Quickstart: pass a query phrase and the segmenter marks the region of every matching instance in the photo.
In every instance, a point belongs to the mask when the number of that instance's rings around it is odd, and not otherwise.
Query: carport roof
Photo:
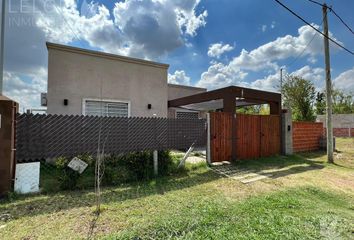
[[[198,110],[212,110],[224,108],[227,104],[230,111],[234,105],[235,107],[242,106],[246,106],[264,104],[270,104],[274,109],[274,104],[279,108],[281,104],[281,93],[270,92],[235,86],[230,86],[228,87],[222,88],[210,91],[184,97],[168,101],[168,107],[183,107]]]

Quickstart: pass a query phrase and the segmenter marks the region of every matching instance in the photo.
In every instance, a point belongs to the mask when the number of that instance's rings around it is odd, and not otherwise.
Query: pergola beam
[[[228,87],[192,95],[168,101],[168,107],[177,107],[204,102],[221,99],[223,99],[224,107],[224,112],[235,112],[236,104],[236,98],[241,98],[245,101],[255,102],[255,103],[259,102],[260,104],[265,103],[270,104],[271,112],[273,114],[280,114],[281,98],[281,94],[252,89],[233,86]]]

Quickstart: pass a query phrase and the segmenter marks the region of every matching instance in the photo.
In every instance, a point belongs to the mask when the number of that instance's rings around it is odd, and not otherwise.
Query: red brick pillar
[[[18,104],[10,99],[4,96],[0,96],[0,122],[1,120],[0,127],[0,196],[6,194],[7,192],[12,190],[16,162],[15,161],[15,121],[18,108]]]

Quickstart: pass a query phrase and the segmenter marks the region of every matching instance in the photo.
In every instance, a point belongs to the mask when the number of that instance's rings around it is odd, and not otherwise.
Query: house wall
[[[350,128],[348,127],[354,128],[354,114],[332,114],[332,124],[333,128]],[[318,115],[316,120],[317,122],[321,122],[325,125],[323,126],[326,127],[326,115]]]
[[[308,151],[317,150],[320,148],[320,144],[319,140],[323,135],[323,123],[319,122],[320,123],[310,122],[293,122],[293,151],[296,152]]]
[[[167,117],[167,106],[168,92],[167,77],[168,65],[155,63],[141,60],[82,50],[74,48],[51,44],[47,44],[49,53],[48,68],[47,114],[82,115],[83,98],[120,100],[130,102],[130,110],[131,116],[143,116],[150,117],[155,115],[159,117]],[[63,100],[68,99],[68,105],[64,107]],[[147,108],[148,103],[152,105],[152,109]]]
[[[204,92],[208,91],[206,90],[208,89],[186,86],[182,85],[168,84],[168,100],[171,100],[196,94]],[[181,108],[169,108],[168,111],[168,117],[171,118],[175,118],[177,110],[178,111],[188,111],[188,110]],[[206,113],[204,112],[199,112],[199,118],[206,118]]]
[[[187,96],[192,95],[199,93],[206,92],[207,90],[208,89],[195,87],[181,85],[169,84],[168,85],[168,100],[171,100]]]
[[[333,128],[333,136],[336,137],[354,137],[354,128]],[[327,133],[327,129],[325,128],[324,128],[324,134],[326,137]]]
[[[354,137],[354,114],[333,114],[332,117],[333,135],[336,137]],[[316,120],[317,122],[321,122],[324,124],[325,128],[326,129],[326,116],[324,115],[318,115]],[[325,134],[326,132],[327,131],[325,129]]]

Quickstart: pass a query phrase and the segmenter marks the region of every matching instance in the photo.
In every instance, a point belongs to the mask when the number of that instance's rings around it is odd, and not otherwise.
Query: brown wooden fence
[[[210,144],[211,158],[213,162],[229,161],[231,160],[232,146],[232,136],[231,132],[232,126],[232,114],[224,112],[217,112],[215,113],[210,113]]]
[[[227,161],[231,161],[232,146],[233,138],[237,138],[234,142],[236,149],[236,153],[237,159],[251,159],[270,156],[280,154],[281,148],[281,126],[280,124],[281,120],[279,115],[257,115],[237,114],[235,123],[236,125],[236,133],[232,135],[232,121],[234,120],[232,114],[228,113],[210,113],[210,140],[211,160],[214,162]]]

